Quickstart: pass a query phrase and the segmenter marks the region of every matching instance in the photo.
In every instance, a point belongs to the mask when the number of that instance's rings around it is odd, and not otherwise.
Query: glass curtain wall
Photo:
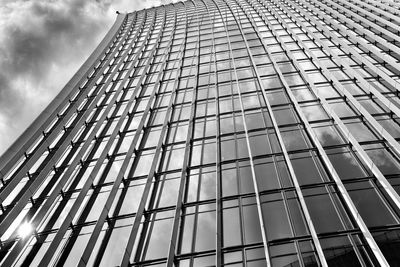
[[[400,266],[400,144],[400,62],[400,4],[396,2],[366,0],[189,0],[119,15],[121,21],[110,32],[112,37],[69,93],[58,104],[37,129],[26,134],[0,159],[0,263],[4,266],[249,266]]]

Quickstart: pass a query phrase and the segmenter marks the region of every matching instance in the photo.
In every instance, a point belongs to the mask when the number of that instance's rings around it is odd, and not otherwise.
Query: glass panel
[[[333,109],[337,116],[342,117],[344,117],[353,116],[357,114],[352,110],[348,104],[341,99],[339,100],[343,102],[329,103],[329,104]]]
[[[320,104],[308,104],[310,105],[305,105],[301,107],[302,111],[304,114],[307,120],[310,121],[320,120],[329,119],[328,115],[326,114],[324,110]]]
[[[300,153],[291,155],[291,162],[300,185],[318,183],[320,183],[328,179],[321,172],[321,171],[317,166],[315,160],[318,160],[312,157],[312,155],[309,151],[308,153]]]
[[[322,188],[304,189],[303,192],[308,209],[315,228],[317,233],[334,232],[339,231],[344,229],[340,219],[337,213],[334,205],[326,189],[323,186]]]
[[[285,243],[287,244],[282,244],[270,246],[271,260],[272,266],[275,267],[296,266],[301,266],[299,262],[298,254],[297,253],[296,246],[292,243]]]
[[[398,230],[388,230],[380,232],[374,233],[373,234],[374,238],[381,250],[384,255],[390,266],[397,266],[400,262],[400,257],[398,251],[400,251],[400,243],[397,241],[400,240],[400,231]]]
[[[270,154],[272,152],[271,149],[268,138],[266,134],[262,132],[258,132],[256,133],[250,133],[249,135],[249,139],[251,151],[253,157],[257,156]]]
[[[289,102],[288,98],[286,94],[283,90],[276,90],[272,91],[267,91],[267,98],[271,106],[276,105],[288,104]]]
[[[261,227],[259,221],[259,217],[256,205],[252,205],[250,206],[244,206],[243,209],[243,221],[244,229],[245,243],[248,244],[259,242],[262,242]]]
[[[262,204],[262,208],[264,224],[267,235],[267,239],[270,241],[276,239],[291,237],[292,233],[288,217],[284,203],[279,195],[275,194],[267,197],[271,200]]]
[[[214,255],[212,256],[208,256],[198,257],[194,258],[193,265],[194,266],[214,266],[215,264],[215,257]]]
[[[281,128],[281,134],[285,147],[288,151],[305,149],[309,147],[308,142],[309,144],[308,139],[303,130],[298,128],[299,127],[284,127],[286,128]]]
[[[273,115],[274,115],[278,125],[283,125],[297,123],[298,121],[291,107],[278,107],[273,109]]]
[[[62,264],[66,266],[74,266],[78,265],[80,258],[82,255],[85,248],[90,237],[90,231],[91,233],[93,227],[89,227],[92,229],[82,229],[83,233],[82,231],[77,237],[71,236],[70,240],[74,240],[72,247],[67,247],[67,250],[63,253],[67,252],[68,254],[67,259]],[[61,262],[58,263],[61,264]]]
[[[322,146],[332,146],[336,145],[343,144],[345,143],[343,139],[340,135],[335,126],[331,125],[316,126],[312,128],[316,135]]]
[[[280,183],[276,169],[275,165],[271,158],[266,159],[254,160],[255,168],[255,172],[257,180],[258,188],[261,191],[275,189],[280,188]]]
[[[198,214],[197,228],[196,235],[195,247],[196,251],[210,250],[215,249],[215,236],[216,231],[215,226],[216,226],[215,217],[215,211],[211,211],[213,212],[207,212]]]
[[[214,199],[216,195],[216,176],[215,172],[213,168],[204,168],[200,174],[199,173],[200,185],[200,189],[199,200],[203,200]]]
[[[237,173],[236,166],[232,164],[228,164],[230,165],[223,165],[222,170],[221,180],[222,184],[221,188],[222,190],[222,197],[239,194],[238,193],[238,188]]]
[[[148,175],[152,164],[153,163],[154,153],[148,154],[147,155],[148,151],[145,152],[142,152],[139,158],[139,160],[137,164],[135,169],[134,176],[137,176]],[[144,154],[145,153],[147,154]]]
[[[230,209],[225,209],[222,211],[223,231],[223,243],[224,247],[238,245],[242,244],[241,243],[241,235],[240,218],[239,209],[237,208],[228,208]]]
[[[388,225],[397,223],[392,214],[387,205],[383,200],[381,196],[378,195],[377,191],[373,188],[369,182],[360,182],[346,185],[346,187],[356,207],[362,218],[368,227],[381,226]]]
[[[328,150],[327,153],[330,160],[336,171],[341,179],[353,179],[367,176],[354,154],[350,152],[347,148],[342,149],[336,149]]]
[[[121,227],[117,221],[116,226],[113,230],[112,228],[111,236],[107,243],[107,246],[103,254],[100,266],[112,266],[121,264],[122,259],[131,229],[131,225]]]
[[[387,148],[382,147],[382,145],[378,144],[374,145],[367,145],[363,146],[366,152],[373,162],[379,169],[384,175],[396,175],[400,174],[400,165],[398,161],[394,156],[393,154],[389,152]]]
[[[173,218],[163,219],[154,221],[149,229],[151,229],[149,234],[150,236],[148,241],[147,239],[147,247],[145,259],[147,260],[151,259],[155,259],[159,258],[166,257],[168,251],[171,235],[170,237],[172,226]]]
[[[364,142],[373,141],[377,140],[377,138],[373,133],[363,122],[359,121],[353,121],[355,122],[347,123],[346,122],[346,126],[350,132],[356,139],[359,142]]]
[[[195,215],[191,214],[190,215],[182,216],[181,219],[182,230],[181,231],[180,244],[179,249],[180,247],[180,253],[188,253],[192,251],[192,247],[193,233],[194,225]]]
[[[157,202],[156,200],[157,206],[157,208],[172,206],[176,205],[177,197],[180,184],[180,176],[176,177],[177,174],[173,175],[163,175],[158,183]]]
[[[371,261],[374,256],[366,254],[366,248],[365,244],[360,244],[360,239],[356,236],[347,235],[349,236],[340,236],[328,238],[324,238],[320,240],[320,243],[329,266],[333,265],[344,266],[375,266]],[[360,263],[361,260],[364,264]]]
[[[243,194],[250,193],[254,192],[254,187],[251,169],[251,167],[247,165],[249,164],[248,162],[244,163],[241,162],[239,166],[240,180],[239,178],[240,193]]]

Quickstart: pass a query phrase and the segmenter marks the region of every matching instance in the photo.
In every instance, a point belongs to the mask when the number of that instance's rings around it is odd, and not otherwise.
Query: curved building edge
[[[3,171],[7,171],[15,162],[28,148],[23,146],[28,145],[43,132],[42,127],[43,125],[47,125],[46,121],[51,120],[57,113],[63,102],[67,101],[73,91],[88,75],[92,70],[97,62],[99,57],[107,50],[111,41],[114,40],[128,13],[118,13],[117,17],[113,25],[103,39],[74,75],[67,83],[64,87],[55,97],[50,103],[30,125],[13,143],[0,157],[0,174],[4,175]]]

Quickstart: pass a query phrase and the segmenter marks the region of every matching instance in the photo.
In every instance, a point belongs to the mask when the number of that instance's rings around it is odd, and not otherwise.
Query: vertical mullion
[[[107,56],[111,53],[110,44],[113,46],[121,33],[120,29],[124,27],[126,22],[124,14],[119,14],[112,27],[96,49],[89,57],[77,72],[48,106],[31,125],[0,158],[0,173],[1,181],[4,182],[4,178],[8,176],[13,176],[15,173],[11,175],[13,169],[17,167],[19,159],[23,158],[26,160],[27,152],[33,144],[35,144],[40,136],[44,138],[43,133],[47,126],[49,126],[56,116],[58,121],[57,113],[61,110],[62,103],[66,103],[77,91],[80,85],[84,82],[89,82],[95,75],[107,58]],[[19,150],[22,154],[19,156]]]
[[[60,196],[60,191],[62,196],[63,194],[62,189],[69,180],[72,174],[76,169],[77,165],[80,161],[83,168],[79,171],[81,172],[86,170],[86,164],[83,163],[80,158],[82,157],[82,151],[85,151],[90,144],[93,137],[97,132],[97,129],[101,127],[101,123],[98,123],[94,128],[94,129],[88,137],[86,137],[86,141],[79,151],[75,155],[75,151],[70,152],[74,154],[74,161],[70,163],[69,167],[66,172],[61,174],[63,176],[58,181],[54,188],[52,189],[52,193],[45,199],[41,202],[37,202],[41,204],[38,208],[32,207],[32,211],[34,209],[38,210],[36,214],[31,215],[31,219],[28,218],[26,221],[30,221],[30,225],[34,228],[40,227],[40,223],[43,219],[47,219],[46,213],[51,213],[53,209],[57,202],[56,201]],[[28,239],[19,239],[17,247],[22,246],[30,240]],[[103,121],[107,114],[108,109],[99,120],[100,122]],[[100,156],[98,160],[100,162],[104,161],[104,157]],[[84,139],[84,136],[80,136],[80,140]],[[111,135],[110,139],[113,139],[113,135]],[[15,247],[12,253],[15,253]]]
[[[180,176],[180,180],[177,199],[173,222],[171,237],[168,250],[167,260],[166,267],[172,267],[174,263],[175,259],[175,252],[177,248],[178,236],[180,221],[181,216],[182,218],[182,208],[184,200],[184,191],[187,185],[187,178],[189,174],[189,170],[190,150],[193,136],[193,132],[197,99],[197,84],[199,63],[200,39],[200,24],[199,13],[197,13],[196,18],[199,27],[197,36],[198,40],[197,50],[195,55],[198,59],[196,67],[196,71],[194,76],[195,82],[193,89],[191,107],[190,116],[188,124],[188,129],[185,142],[185,148],[183,160],[182,170]],[[185,16],[187,21],[187,8],[185,8]],[[196,11],[197,9],[196,2],[193,1]],[[188,21],[186,27],[186,34],[188,30]],[[187,2],[183,2],[184,5]]]
[[[255,173],[253,160],[249,138],[244,112],[244,108],[243,104],[239,85],[236,70],[236,66],[235,66],[233,54],[231,46],[230,38],[227,25],[224,20],[223,22],[224,26],[227,37],[227,42],[229,49],[229,54],[232,59],[232,63],[235,80],[230,83],[236,83],[238,87],[238,93],[241,112],[246,139],[246,145],[249,152],[250,169],[251,169],[253,184],[255,192],[256,201],[257,205],[258,218],[260,223],[262,238],[264,246],[264,250],[266,261],[266,265],[269,267],[271,266],[271,261],[268,249],[268,245],[267,240],[262,213],[261,204],[258,186]],[[219,6],[219,2],[213,0],[220,14],[221,18],[223,18],[221,10]],[[224,2],[225,6],[230,8],[226,2]],[[238,22],[235,17],[236,23],[241,28]],[[230,13],[234,16],[232,9]]]
[[[25,192],[19,199],[17,203],[13,208],[10,213],[6,213],[0,224],[0,236],[4,234],[4,232],[8,227],[14,218],[15,213],[19,213],[31,195],[30,191],[35,191],[43,181],[52,167],[56,165],[55,159],[59,158],[64,151],[64,148],[69,145],[69,140],[73,134],[75,134],[79,129],[79,127],[75,127],[72,131],[64,131],[64,136],[63,144],[57,150],[55,153],[49,153],[45,161],[46,165],[41,171],[39,175],[35,177],[30,185],[24,190]],[[18,172],[0,193],[0,200],[4,200],[26,174],[31,167],[27,161],[23,168]],[[76,111],[70,108],[67,115],[64,115],[56,128],[52,130],[48,137],[51,138],[50,136],[56,137],[63,126],[62,122],[71,116],[67,116],[72,111]],[[46,137],[43,142],[36,151],[34,156],[30,159],[37,159],[51,144]],[[86,95],[82,93],[77,101],[73,103],[73,106],[82,101]],[[80,123],[87,115],[87,113],[83,113],[79,120]],[[91,107],[101,97],[99,96],[92,102]],[[43,147],[45,145],[47,148]],[[115,48],[114,52],[116,52]],[[104,92],[105,87],[103,89]],[[30,161],[28,162],[34,163]],[[25,170],[25,172],[21,171]]]
[[[359,215],[358,211],[343,183],[335,169],[318,139],[313,129],[309,123],[296,99],[289,87],[285,87],[287,93],[294,104],[296,108],[297,112],[301,118],[311,138],[316,146],[318,151],[321,156],[324,163],[327,169],[332,176],[333,179],[346,204],[349,209],[354,220],[360,229],[365,239],[368,243],[375,256],[382,265],[383,266],[388,266],[387,262],[375,241],[372,235],[363,220]],[[314,93],[317,91],[314,84],[312,80],[308,79],[307,75],[304,70],[300,65],[295,57],[288,48],[286,49],[288,55],[297,68],[305,79],[308,82]],[[281,41],[279,36],[275,35],[277,39],[283,47],[287,47],[286,46],[283,41]],[[264,21],[268,21],[263,15],[263,13],[258,10],[258,14],[263,17]],[[267,46],[263,40],[263,44],[266,49]],[[259,36],[260,36],[257,28],[255,28]],[[272,29],[271,25],[268,25],[270,29]]]
[[[395,89],[396,92],[400,91],[400,83],[380,69],[371,62],[363,57],[353,48],[352,48],[347,44],[340,41],[338,37],[325,27],[317,20],[304,12],[303,17],[305,16],[311,23],[311,21],[323,31],[328,36],[337,42],[341,44],[342,48],[347,53],[354,56],[369,68],[376,74],[380,76]],[[376,47],[366,42],[366,40],[356,37],[354,33],[347,31],[336,22],[332,21],[328,23],[333,26],[344,35],[349,37],[354,43],[358,43],[383,61],[389,64],[398,71],[400,71],[400,63],[396,62],[395,58],[383,52],[378,51]],[[393,106],[381,93],[368,83],[367,83],[363,77],[347,65],[346,69],[351,72],[354,77],[358,79],[367,90],[373,90],[374,94],[381,95],[381,98],[385,98],[384,100],[380,99],[387,106],[392,108],[396,114],[399,114],[399,108]],[[319,41],[321,39],[313,33],[309,31],[309,32],[327,51],[333,55],[333,53],[329,47],[323,42]],[[329,21],[326,15],[322,14],[312,6],[311,6],[305,2],[304,4],[322,17],[325,22]],[[357,25],[352,22],[352,26]],[[293,2],[289,3],[294,6]],[[299,24],[303,24],[300,20]],[[343,60],[339,60],[339,62],[343,62]],[[308,31],[307,27],[304,28]],[[298,9],[300,7],[296,5]],[[346,63],[348,65],[352,64]]]
[[[48,135],[45,135],[40,145],[35,150],[34,154],[29,156],[29,158],[23,163],[24,165],[18,171],[14,173],[12,178],[0,192],[0,201],[4,201],[14,188],[29,171],[30,169],[39,158],[57,137],[59,133],[63,128],[67,121],[77,109],[77,106],[82,103],[85,97],[97,80],[95,79],[102,75],[102,71],[105,69],[106,63],[101,68],[96,70],[93,74],[94,76],[91,78],[89,83],[85,86],[86,88],[80,91],[78,99],[71,102],[66,113],[59,117],[57,124]],[[46,175],[55,164],[54,159],[59,158],[64,151],[64,149],[69,143],[71,135],[75,134],[79,129],[76,124],[72,131],[64,133],[64,141],[62,146],[54,153],[49,153],[46,159],[46,166],[41,171],[40,175],[33,180],[31,187],[34,187],[44,179],[44,175]],[[7,215],[0,223],[0,236],[2,236],[10,224],[10,220],[13,220],[12,216]],[[28,192],[19,198],[21,199],[13,209],[11,213],[19,212],[23,208],[19,207],[29,198]],[[107,63],[112,60],[114,54],[118,52],[118,48],[121,46],[122,42],[121,40],[108,58]],[[105,89],[104,87],[98,91],[102,92],[95,97],[89,107],[90,110],[98,100],[101,94]],[[83,114],[78,121],[78,123],[82,123],[82,121],[89,112]],[[128,30],[125,30],[124,37],[128,38]],[[45,128],[43,128],[43,135]],[[117,36],[114,40],[118,38]]]
[[[145,211],[145,205],[151,188],[152,180],[154,176],[160,154],[163,147],[163,142],[164,136],[167,130],[168,126],[169,117],[172,116],[172,107],[174,100],[179,79],[179,75],[175,79],[174,84],[169,103],[163,124],[162,129],[157,146],[154,158],[148,175],[146,179],[146,183],[141,199],[129,236],[127,244],[121,264],[121,266],[128,266],[130,259],[141,221],[143,215]],[[185,38],[184,38],[180,48],[181,53],[181,57],[179,61],[177,69],[179,70],[182,64],[184,51],[183,48],[185,44]],[[173,31],[174,33],[170,36],[173,36],[176,30],[177,19],[178,20],[176,7],[174,7],[175,15],[175,19],[174,21],[175,25]],[[172,44],[172,38],[171,38],[168,49],[170,49]],[[163,73],[163,72],[162,70],[159,74],[158,81]],[[167,61],[164,61],[164,66]]]
[[[127,103],[124,110],[121,115],[110,136],[107,143],[98,159],[96,160],[96,164],[91,173],[91,178],[95,177],[100,169],[106,157],[108,157],[110,149],[114,143],[115,139],[120,132],[119,130],[123,123],[129,111],[132,104],[137,103],[135,98],[131,97]],[[104,116],[108,117],[108,110],[112,107],[111,103],[114,103],[127,82],[129,78],[127,74],[121,82],[120,81],[120,86],[115,93],[114,96],[103,115]],[[151,31],[148,31],[139,51],[133,61],[133,65],[137,62],[142,51],[145,47],[145,45],[148,40]],[[92,185],[93,181],[92,179],[88,179],[80,192],[81,197],[85,197],[85,196]],[[134,36],[132,41],[127,49],[128,52],[137,39],[139,35],[138,33]],[[109,120],[104,128],[103,132],[106,132],[109,127],[113,122],[115,120]],[[70,218],[75,217],[75,214],[78,210],[71,208]],[[140,85],[136,85],[133,95],[136,95],[140,89]],[[83,216],[88,215],[86,214],[79,215],[78,223],[82,220]],[[84,203],[81,202],[77,200],[77,208]],[[145,21],[145,15],[142,21],[141,26],[143,26]],[[118,112],[117,107],[111,117]],[[58,260],[58,264],[64,264],[64,262],[59,262],[62,258]],[[96,126],[97,128],[101,126],[98,121]],[[95,130],[93,130],[92,135],[98,132]],[[119,141],[119,143],[123,141],[122,136]],[[141,76],[141,80],[143,80],[145,76]],[[86,140],[91,140],[91,137]],[[123,58],[128,55],[124,55]],[[80,230],[79,227],[76,229]],[[102,175],[104,176],[104,172]],[[68,241],[68,245],[70,241]],[[70,234],[73,235],[74,233]]]
[[[70,164],[70,168],[67,169],[66,173],[64,173],[62,178],[56,186],[51,195],[47,198],[45,204],[49,207],[49,211],[51,206],[54,202],[55,198],[59,196],[59,191],[61,191],[63,187],[70,177],[75,169],[78,163],[84,164],[81,160],[83,157],[84,151],[89,147],[93,137],[97,134],[97,130],[101,127],[102,123],[107,116],[108,108],[101,117],[89,136],[87,136],[82,147],[78,153],[80,157],[76,157],[74,161]],[[101,166],[107,154],[107,153],[102,153],[96,163],[96,164],[91,173],[92,177],[95,177]],[[45,215],[42,213],[47,211],[46,209],[42,209],[37,215],[35,215],[32,221],[32,224],[40,223],[41,218]],[[106,146],[104,150],[108,153],[108,148],[112,145],[114,137],[115,138],[118,132],[117,130],[114,130],[109,139],[110,139]],[[122,123],[121,120],[123,116],[121,114],[121,118],[115,128],[115,129],[119,129],[119,127]],[[127,108],[133,103],[134,99],[130,99],[127,105]],[[118,96],[119,89],[114,95]],[[123,83],[121,81],[121,85],[125,84],[126,78]],[[135,90],[135,94],[138,90],[138,86]],[[83,186],[82,191],[86,188],[87,187]],[[138,35],[133,38],[136,39]],[[132,46],[133,45],[134,41],[132,41]],[[137,61],[137,57],[136,59],[133,61]],[[112,101],[116,99],[114,97]]]
[[[104,149],[96,163],[95,167],[90,174],[89,179],[85,183],[82,188],[76,200],[70,210],[65,220],[59,229],[57,233],[52,242],[52,244],[49,249],[46,253],[41,263],[45,265],[51,260],[51,256],[55,251],[59,245],[59,244],[65,233],[69,227],[84,198],[96,176],[97,172],[99,171],[108,151],[107,149]],[[94,129],[86,140],[82,148],[78,155],[82,158],[83,156],[82,152],[89,147],[93,137],[97,134],[97,130],[101,127],[102,123],[107,116],[107,112],[111,109],[112,105],[109,104],[100,119],[98,120]],[[106,145],[106,148],[111,146],[114,141],[112,137],[115,137],[118,132],[118,128],[115,128],[110,138]],[[118,65],[114,69],[114,71],[109,77],[112,77],[114,73],[116,73],[123,62],[122,58],[127,55],[129,49],[127,49],[121,59]],[[118,93],[123,89],[123,82],[114,94],[113,101],[118,97]],[[63,177],[67,179],[74,169],[70,167],[67,172]],[[70,165],[72,166],[76,165],[80,159],[78,156],[74,161],[74,164]],[[66,180],[63,179],[62,183],[57,186],[62,188]],[[144,16],[141,26],[143,26],[145,21],[145,17]],[[135,36],[135,40],[139,36],[138,31]],[[110,82],[109,80],[107,83],[102,86],[106,87]],[[131,41],[130,47],[134,44],[134,40]],[[56,198],[58,194],[56,194],[50,198]],[[122,123],[121,118],[117,125]],[[37,219],[40,220],[40,216],[36,216]],[[126,81],[127,77],[123,80]]]
[[[216,112],[215,116],[216,138],[216,169],[215,173],[216,181],[215,180],[216,190],[215,194],[216,198],[216,228],[215,245],[216,243],[215,260],[216,266],[221,266],[223,257],[222,254],[222,235],[223,231],[222,218],[222,209],[221,192],[222,188],[221,181],[221,147],[220,126],[219,121],[220,117],[219,98],[219,92],[217,87],[218,81],[216,62],[215,56],[213,59],[215,82],[214,88],[215,92],[215,108]],[[212,51],[213,55],[215,55],[215,46],[214,27],[214,23],[212,26]],[[202,1],[207,10],[207,13],[210,17],[210,9],[207,1],[203,0]],[[215,17],[215,10],[213,10],[213,16],[212,20],[214,21]],[[209,66],[211,66],[212,62],[208,62]],[[223,19],[222,14],[220,19]],[[199,44],[201,44],[200,39],[199,40]]]
[[[108,196],[105,204],[99,217],[97,221],[94,229],[91,235],[88,243],[84,251],[79,264],[81,266],[85,266],[88,262],[95,244],[106,219],[107,215],[116,195],[119,188],[124,175],[126,171],[127,165],[131,160],[132,155],[139,137],[143,129],[143,125],[146,118],[149,112],[151,103],[155,95],[157,86],[157,81],[154,86],[154,89],[150,97],[147,105],[140,123],[136,130],[134,138],[127,153],[126,154],[124,160],[116,178],[112,188]],[[143,81],[149,68],[156,46],[155,45],[149,56],[146,65],[139,67],[144,69],[139,82],[136,86],[136,89],[140,88]],[[151,24],[149,28],[145,39],[142,44],[141,48],[142,50],[146,46],[147,40],[154,28],[158,15],[156,11],[154,11],[153,19],[151,20]],[[127,107],[125,111],[120,117],[124,117],[128,114],[129,107]],[[162,33],[160,29],[156,44],[158,42]],[[165,13],[163,22],[165,23]],[[166,12],[164,8],[164,13]]]
[[[373,4],[368,0],[364,1],[354,1],[356,2],[361,6],[363,6],[371,10],[374,10],[378,12],[389,19],[389,20],[385,20],[385,22],[389,22],[393,24],[390,20],[393,20],[400,22],[398,15],[397,17],[390,13],[385,10],[382,9],[382,5],[379,5],[379,3],[375,3],[376,5]],[[397,26],[398,28],[398,25],[394,25]],[[353,1],[355,0],[350,0]],[[379,6],[381,7],[378,7]]]
[[[118,133],[120,136],[119,140],[116,146],[115,151],[117,151],[122,143],[130,126],[131,120],[139,105],[139,102],[135,101],[137,100],[136,95],[140,91],[142,83],[146,75],[142,75],[135,88],[131,98],[128,102],[127,106],[125,110],[121,115],[121,118],[128,116],[128,119],[122,132],[118,131]],[[111,234],[110,230],[106,235],[102,241],[102,244],[100,250],[95,258],[94,265],[99,265],[102,258],[102,253],[104,253],[105,246],[107,243]],[[114,223],[113,221],[108,221],[109,225],[113,227]],[[143,44],[139,50],[143,50],[145,45]],[[120,129],[120,122],[116,127],[116,129]],[[148,64],[142,67],[148,69]],[[138,57],[133,61],[137,63]],[[112,165],[113,162],[109,162],[109,165]],[[107,146],[104,150],[108,151]],[[148,40],[147,35],[145,39]],[[133,107],[130,105],[134,103]],[[124,196],[123,193],[120,198]],[[144,71],[145,74],[148,71]],[[92,258],[89,258],[89,262],[90,260]],[[137,53],[140,54],[140,51]],[[151,60],[150,58],[147,60]],[[123,123],[123,119],[121,123]],[[102,175],[104,176],[104,172]],[[109,138],[112,139],[114,138]]]
[[[366,31],[364,27],[354,22],[338,12],[338,11],[333,9],[333,8],[326,4],[324,5],[318,1],[311,0],[309,1],[315,3],[313,6],[317,5],[321,8],[329,10],[331,14],[335,14],[337,18],[340,18],[345,21],[349,24],[358,29],[366,35],[380,44],[400,55],[400,48],[394,45],[387,41],[387,39],[377,35],[369,31]],[[387,30],[381,28],[377,31],[385,32],[388,36],[390,36],[394,39],[398,39],[391,33],[387,34]],[[367,21],[366,23],[365,19],[361,18],[357,15],[359,19],[365,23],[374,28],[371,22]]]
[[[370,5],[373,6],[374,9],[377,8],[383,12],[387,13],[389,15],[387,16],[391,18],[394,20],[398,20],[398,22],[400,22],[399,17],[400,13],[399,10],[396,9],[386,5],[380,1],[368,0],[364,1],[366,2]],[[390,10],[391,12],[388,11]],[[392,12],[394,13],[391,13]]]
[[[386,26],[396,30],[399,32],[400,31],[400,27],[397,25],[374,14],[369,11],[354,4],[353,5],[350,1],[348,1],[344,3],[352,8],[347,9],[347,11],[351,11],[354,15],[355,14],[359,15],[359,12],[365,14],[363,15],[366,16],[367,16],[369,21],[372,19],[373,20],[378,21],[382,23]],[[346,8],[340,4],[337,4],[337,2],[335,1],[330,1],[338,5],[342,7],[343,8],[341,9]],[[356,3],[360,4],[359,0],[355,0]],[[358,12],[355,12],[351,9],[354,9],[358,11]],[[393,33],[389,31],[390,33],[395,34]],[[373,24],[377,25],[376,23]],[[380,26],[377,27],[381,28]]]
[[[0,236],[4,234],[4,233],[12,223],[13,221],[19,214],[27,203],[28,200],[31,196],[41,184],[56,163],[53,158],[59,158],[64,152],[64,148],[70,144],[69,142],[73,137],[76,132],[81,128],[76,126],[75,126],[72,131],[65,131],[64,134],[68,137],[64,140],[62,145],[59,147],[55,153],[51,155],[48,155],[53,157],[47,162],[45,167],[40,173],[33,181],[18,200],[16,204],[9,213],[7,213],[3,219],[0,224]],[[79,119],[79,123],[87,117],[89,112],[85,112]],[[93,101],[91,106],[95,104],[101,96],[99,93]],[[102,86],[101,93],[105,90],[106,86]],[[53,133],[58,131],[53,130],[52,134]],[[83,97],[84,93],[80,96]],[[66,118],[64,116],[63,120]],[[1,192],[4,193],[4,191]]]
[[[374,163],[351,133],[326,100],[325,97],[319,94],[315,91],[315,95],[320,99],[327,112],[333,117],[344,134],[355,148],[360,155],[363,161],[377,178],[379,182],[399,209],[400,209],[400,197],[378,168]],[[348,91],[344,89],[340,83],[319,60],[309,48],[303,44],[296,34],[293,33],[291,29],[287,27],[286,23],[282,20],[286,28],[298,41],[320,67],[322,73],[333,82],[348,99],[352,102],[368,121],[387,141],[395,150],[398,154],[400,152],[398,143],[393,138],[383,127],[379,125],[376,121]],[[275,11],[269,7],[266,7],[270,10],[277,16]]]
[[[308,228],[309,228],[313,242],[317,252],[318,257],[322,266],[327,267],[328,265],[326,260],[314,226],[310,215],[302,192],[288,153],[284,144],[282,136],[280,132],[279,127],[276,120],[272,110],[271,106],[263,88],[261,88],[262,93],[268,109],[270,114],[271,119],[279,142],[287,165],[294,184],[296,193],[304,214]],[[252,66],[256,74],[259,84],[262,85],[260,77],[255,63],[251,53],[248,45],[247,40],[244,35],[240,23],[238,23],[241,33],[244,39],[245,44],[251,60]],[[274,67],[274,68],[283,84],[287,86],[282,74],[279,69],[275,60],[271,55],[270,51],[266,47],[266,51]],[[244,12],[247,18],[248,14]]]
[[[215,92],[215,97],[216,113],[215,117],[216,133],[216,189],[216,266],[221,266],[223,262],[222,248],[223,232],[222,207],[221,193],[222,191],[222,179],[221,150],[221,141],[220,118],[219,91],[218,88],[218,79],[217,70],[216,57],[214,56],[213,62],[214,68],[215,84],[214,88]],[[213,22],[212,29],[212,50],[215,55],[215,51],[216,53],[215,44],[215,40],[214,33],[215,31]],[[202,0],[206,7],[209,15],[210,15],[210,11],[206,1]],[[216,14],[214,8],[213,13],[213,17],[212,19],[214,22]],[[222,15],[220,19],[223,19]]]
[[[344,67],[347,73],[350,77],[356,79],[364,86],[363,89],[367,90],[388,107],[388,109],[399,117],[400,117],[400,109],[387,98],[383,95],[374,87],[369,84],[362,76],[357,73],[350,67],[349,63],[342,59],[328,47],[324,43],[320,41],[320,38],[310,31],[304,26],[302,22],[299,22],[299,25],[303,28],[314,38],[321,43],[323,47],[327,52],[331,54],[332,58],[335,59],[337,64]],[[400,145],[374,118],[354,97],[354,96],[343,87],[337,79],[337,78],[330,74],[331,79],[341,93],[347,97],[350,101],[357,109],[377,131],[379,133],[387,140],[390,145],[397,153],[397,155],[400,155]],[[314,55],[300,40],[296,37],[305,50],[311,54]],[[283,5],[280,6],[284,8],[287,14],[291,14],[291,12]],[[393,80],[396,83],[395,86],[400,85],[400,84]],[[318,57],[314,57],[319,63]],[[333,35],[329,32],[330,36]],[[346,47],[345,43],[343,46]],[[286,28],[288,28],[286,24]]]

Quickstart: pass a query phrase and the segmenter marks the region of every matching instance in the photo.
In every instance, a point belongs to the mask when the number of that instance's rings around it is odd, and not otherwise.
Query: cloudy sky
[[[112,25],[116,17],[116,10],[121,12],[132,11],[157,5],[168,0],[29,0],[0,0],[0,156],[41,112],[56,95],[73,75],[101,40]]]

